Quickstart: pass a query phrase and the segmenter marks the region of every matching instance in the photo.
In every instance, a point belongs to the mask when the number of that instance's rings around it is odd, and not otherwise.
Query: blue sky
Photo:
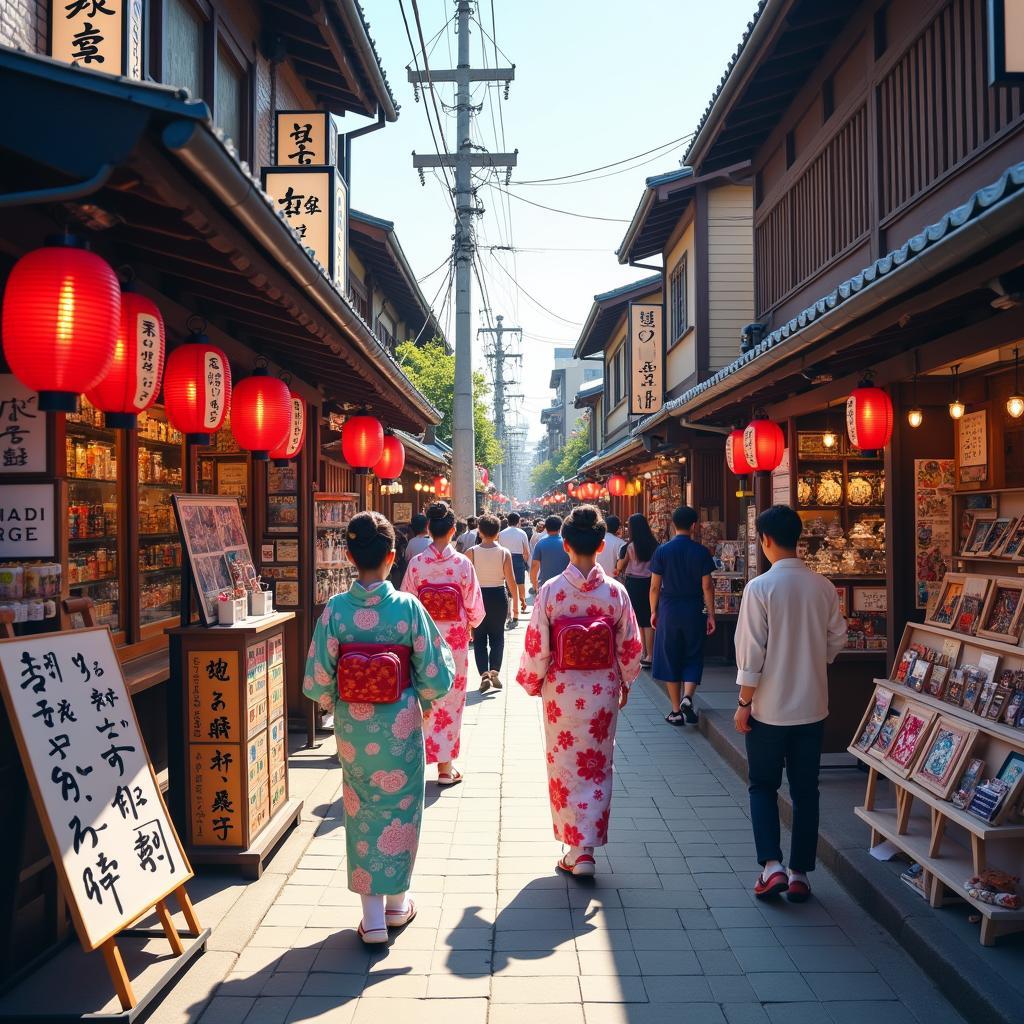
[[[642,194],[645,177],[677,168],[686,144],[661,151],[651,162],[634,161],[624,173],[570,185],[518,185],[514,182],[564,175],[610,163],[692,133],[753,13],[756,0],[633,0],[629,5],[602,0],[493,0],[499,62],[517,65],[507,102],[498,88],[477,87],[472,101],[484,105],[475,121],[474,142],[497,150],[493,126],[501,104],[507,148],[520,150],[510,192],[537,203],[624,222],[585,220],[544,211],[485,187],[478,192],[487,212],[477,220],[482,269],[493,312],[524,328],[523,415],[532,441],[540,437],[539,410],[551,402],[548,382],[555,345],[573,345],[594,295],[650,273],[618,265],[614,252]],[[355,208],[394,221],[402,246],[419,278],[441,264],[451,248],[453,213],[439,182],[428,174],[426,187],[421,187],[410,154],[434,152],[422,100],[416,103],[405,71],[412,58],[397,0],[366,0],[366,17],[402,112],[397,122],[354,142],[351,202]],[[429,41],[455,13],[455,0],[417,0],[432,69],[455,64],[454,21],[430,48]],[[470,51],[475,67],[483,62],[481,42],[487,47],[487,64],[494,66],[494,45],[474,24]],[[443,270],[420,285],[429,301],[443,286]],[[510,244],[510,234],[517,248],[560,251],[491,253],[486,246]],[[487,33],[491,34],[491,0],[475,4]],[[474,281],[474,329],[482,325],[480,291]],[[454,116],[442,112],[450,147],[454,144]],[[510,273],[548,312],[514,288]],[[416,32],[411,0],[404,0],[414,39]],[[453,103],[452,87],[439,87],[442,101]],[[342,131],[358,126],[355,118],[338,122]],[[473,365],[484,367],[479,345]]]

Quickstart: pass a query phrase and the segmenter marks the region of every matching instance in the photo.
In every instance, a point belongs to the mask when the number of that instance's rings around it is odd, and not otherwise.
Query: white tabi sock
[[[779,872],[784,871],[783,865],[779,861],[773,860],[767,862],[764,867],[762,873],[762,880],[766,881],[770,878],[772,874]]]
[[[362,921],[364,931],[386,930],[385,913],[385,897],[378,895],[361,895],[362,909]]]
[[[389,913],[403,914],[407,912],[409,903],[409,892],[408,891],[398,894],[386,896],[386,911]]]
[[[809,881],[806,873],[789,869],[788,876],[790,881],[799,881],[806,885],[809,885]]]

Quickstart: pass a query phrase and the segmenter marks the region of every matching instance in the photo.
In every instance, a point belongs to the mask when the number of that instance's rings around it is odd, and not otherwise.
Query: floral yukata
[[[599,564],[586,577],[572,564],[562,574],[542,586],[535,602],[517,680],[529,695],[542,697],[549,792],[555,839],[574,847],[595,847],[607,844],[612,786],[612,765],[620,686],[628,689],[639,674],[642,648],[637,622],[626,590],[620,583],[607,577]],[[611,668],[599,669],[559,669],[552,642],[552,624],[566,618],[596,621],[601,618],[608,620],[612,634]]]
[[[450,647],[455,663],[455,678],[451,691],[423,715],[427,763],[449,763],[459,756],[461,727],[467,688],[469,649],[473,629],[483,621],[485,613],[481,592],[472,562],[449,545],[442,550],[432,543],[425,551],[410,560],[401,590],[418,596],[425,583],[455,586],[461,595],[461,613],[452,621],[440,621],[436,624]]]
[[[368,590],[356,582],[348,592],[331,597],[315,629],[306,665],[302,692],[311,699],[332,705],[339,756],[342,764],[349,889],[362,895],[393,895],[407,891],[419,842],[425,786],[423,710],[449,693],[456,672],[452,657],[434,624],[419,603],[384,582]],[[365,643],[410,646],[410,684],[392,704],[350,703],[338,699],[337,670],[340,644]]]

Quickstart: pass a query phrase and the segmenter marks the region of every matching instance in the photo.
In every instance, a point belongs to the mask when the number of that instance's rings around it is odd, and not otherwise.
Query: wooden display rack
[[[991,905],[971,897],[964,888],[964,882],[989,867],[1000,867],[1019,877],[1024,867],[1024,823],[1016,821],[994,826],[933,793],[910,777],[904,778],[890,763],[855,747],[856,735],[847,751],[867,766],[868,774],[864,803],[853,812],[871,828],[870,848],[886,840],[917,861],[925,871],[926,892],[930,905],[937,908],[958,900],[969,903],[981,916],[980,943],[990,947],[1000,935],[1024,930],[1024,908],[1014,910]],[[1024,731],[993,721],[889,679],[875,679],[876,686],[893,692],[893,701],[901,698],[978,730],[969,756],[984,758],[987,771],[995,772],[1010,751],[1024,751]],[[962,635],[937,626],[908,623],[895,664],[911,642],[939,645],[950,637],[961,641],[960,664],[974,664],[981,653],[997,654],[1003,659],[1012,658],[1024,668],[1024,649],[1005,643]],[[894,789],[895,807],[878,808],[876,798],[879,778],[884,776]],[[923,739],[914,758],[918,759],[928,742]]]

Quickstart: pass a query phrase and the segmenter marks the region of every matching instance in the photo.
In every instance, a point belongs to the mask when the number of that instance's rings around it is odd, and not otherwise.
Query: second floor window
[[[186,88],[195,100],[204,96],[203,78],[203,39],[205,23],[190,0],[165,0],[163,72],[162,79],[166,84]]]
[[[671,328],[670,344],[674,344],[689,328],[688,307],[688,255],[684,253],[672,271],[670,276]]]
[[[241,155],[245,136],[244,124],[246,105],[245,98],[245,73],[238,65],[223,42],[218,45],[217,56],[215,96],[215,120],[218,127],[231,139]]]

